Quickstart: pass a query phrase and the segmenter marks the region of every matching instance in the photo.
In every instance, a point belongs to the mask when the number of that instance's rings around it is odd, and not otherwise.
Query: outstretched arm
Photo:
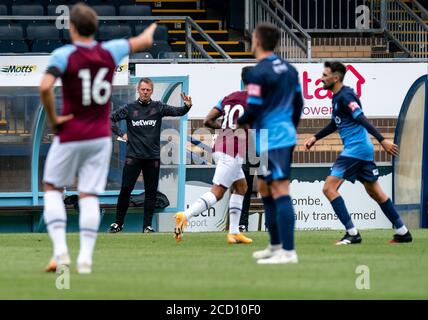
[[[129,39],[130,51],[132,53],[143,51],[146,49],[151,47],[153,43],[153,37],[156,27],[157,29],[157,24],[153,22],[150,26],[145,29],[142,33],[135,37],[133,37]]]
[[[359,114],[355,119],[356,120],[380,143],[386,152],[394,156],[398,156],[399,154],[399,150],[398,146],[391,141],[387,139],[385,139],[381,133],[370,123],[363,113]]]

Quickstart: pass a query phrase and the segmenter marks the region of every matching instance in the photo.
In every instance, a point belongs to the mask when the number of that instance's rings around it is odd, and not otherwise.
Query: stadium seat
[[[144,17],[151,16],[151,9],[149,6],[143,5],[121,5],[119,8],[119,15],[122,16],[131,16]],[[145,25],[148,24],[148,21],[140,20],[141,21],[135,20],[129,20],[126,22],[130,25],[136,25],[141,24]]]
[[[77,0],[42,0],[49,5],[57,5],[55,6],[62,5],[66,5],[70,6],[80,1]]]
[[[114,5],[112,4],[119,2],[117,3],[121,3],[124,1],[122,0],[117,1],[113,0],[80,0],[83,2],[91,6],[100,5]],[[135,0],[134,0],[134,4],[135,2]]]
[[[44,10],[43,6],[39,5],[12,5],[12,10],[11,8],[12,15],[21,16],[26,16],[30,17],[39,16],[44,16]],[[19,23],[22,27],[26,27],[27,25],[36,24],[36,23],[41,20],[26,20],[22,19],[24,20],[13,20],[14,23],[20,22]]]
[[[132,36],[132,34],[130,26],[126,25],[104,25],[100,26],[97,38],[104,41],[106,40],[110,40],[120,38],[128,38]]]
[[[23,30],[21,26],[0,26],[0,39],[3,40],[23,40]]]
[[[164,25],[158,25],[158,26],[155,31],[154,36],[154,40],[157,41],[167,41],[168,39],[168,28]],[[136,25],[135,28],[135,34],[137,35],[141,33],[149,24],[149,23],[147,20],[148,23],[143,25]]]
[[[26,42],[22,40],[0,40],[0,53],[25,53],[29,51]]]
[[[135,53],[130,55],[130,59],[153,59],[153,56],[148,52],[137,52],[139,53]]]
[[[41,26],[35,25],[37,26],[28,26],[26,30],[27,32],[27,39],[30,40],[59,40],[60,38],[60,34],[58,29],[53,25],[39,25]]]
[[[116,14],[116,9],[114,6],[110,5],[96,5],[92,6],[92,8],[96,12],[98,16],[115,16]]]
[[[56,13],[56,8],[59,6],[57,5],[48,5],[47,8],[47,15],[50,16],[57,16],[61,14],[62,14],[62,12],[58,13]],[[70,9],[71,11],[71,6],[68,5],[68,6]]]
[[[121,5],[119,8],[119,15],[122,16],[151,16],[151,9],[149,6],[143,5]]]
[[[148,50],[146,51],[151,53],[153,57],[157,57],[158,59],[159,53],[164,52],[170,52],[172,51],[170,46],[167,41],[154,41],[154,42],[151,48],[147,49]]]
[[[61,41],[57,40],[35,40],[33,43],[32,48],[32,52],[49,53],[50,53],[57,48],[63,45]]]
[[[6,16],[7,14],[7,6],[2,4],[1,6],[0,4],[0,16]]]
[[[179,52],[161,52],[158,54],[158,58],[161,59],[185,59],[186,57],[185,53]]]
[[[12,5],[12,15],[29,16],[43,16],[44,14],[44,9],[42,5]]]

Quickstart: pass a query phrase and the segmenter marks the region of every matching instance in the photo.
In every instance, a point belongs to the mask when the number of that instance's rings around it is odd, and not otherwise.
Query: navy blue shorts
[[[259,177],[268,183],[280,180],[286,180],[290,179],[290,175],[292,159],[293,152],[294,146],[290,147],[287,147],[270,150],[268,152],[267,168],[262,166],[262,175]]]
[[[363,183],[366,182],[374,182],[378,180],[379,173],[378,169],[376,165],[373,161],[366,161],[355,158],[348,157],[344,156],[340,156],[333,165],[330,172],[330,175],[347,180],[353,183],[357,180]]]

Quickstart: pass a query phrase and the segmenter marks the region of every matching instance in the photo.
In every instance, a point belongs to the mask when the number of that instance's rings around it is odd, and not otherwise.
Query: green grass
[[[0,299],[7,299],[428,299],[428,230],[413,230],[414,240],[412,244],[388,245],[387,240],[392,236],[392,230],[362,231],[363,241],[362,245],[346,246],[332,246],[333,241],[343,234],[337,231],[313,231],[297,232],[296,241],[300,262],[295,265],[257,265],[251,256],[252,251],[266,247],[268,237],[266,233],[248,233],[254,240],[253,245],[226,245],[224,233],[187,233],[182,243],[176,244],[171,234],[99,234],[94,261],[93,274],[84,276],[76,274],[72,265],[69,290],[57,290],[55,284],[57,274],[46,274],[41,271],[51,255],[51,245],[47,234],[0,234]],[[355,284],[358,275],[355,271],[358,265],[367,265],[370,271],[370,290],[357,290]],[[74,263],[78,248],[78,234],[69,234],[67,239]]]

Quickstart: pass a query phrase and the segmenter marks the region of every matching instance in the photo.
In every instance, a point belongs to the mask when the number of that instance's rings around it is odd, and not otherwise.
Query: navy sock
[[[294,210],[292,204],[291,197],[287,195],[288,196],[282,196],[275,200],[277,211],[277,217],[278,227],[283,248],[283,249],[288,250],[294,250],[294,231],[295,221]]]
[[[401,228],[404,224],[401,219],[394,206],[391,200],[391,199],[388,198],[388,200],[381,204],[379,204],[382,210],[386,216],[397,229]]]
[[[265,212],[265,224],[267,228],[270,235],[270,244],[273,245],[277,245],[281,243],[281,242],[278,230],[276,214],[276,207],[275,202],[271,196],[267,196],[269,197],[264,197],[262,198],[264,206]]]
[[[347,209],[343,199],[340,195],[339,197],[330,202],[333,208],[335,213],[338,217],[347,230],[354,228],[354,225],[350,216]]]

